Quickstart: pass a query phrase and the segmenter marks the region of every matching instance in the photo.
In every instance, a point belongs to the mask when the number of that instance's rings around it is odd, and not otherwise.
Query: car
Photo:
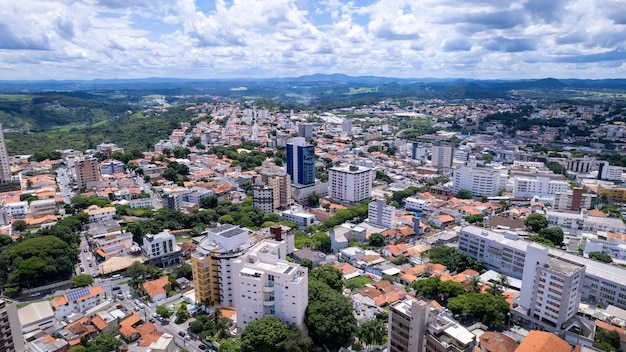
[[[145,305],[142,303],[141,303],[137,306],[140,306],[138,307],[142,309],[145,308]]]
[[[88,266],[91,267],[93,266],[91,262],[89,262]]]
[[[81,265],[80,270],[80,272],[84,272],[85,271],[83,267]]]
[[[186,341],[189,341],[193,338],[191,336],[187,334],[184,338]]]
[[[124,296],[122,294],[118,294],[117,296],[119,300],[124,300]]]
[[[154,323],[155,321],[155,319],[154,318],[150,318],[149,321],[150,323]]]
[[[198,347],[199,349],[204,351],[205,349],[206,351],[207,347],[206,345],[199,345]]]
[[[184,331],[180,331],[178,332],[179,336],[184,337],[185,337],[186,333]]]
[[[133,298],[132,294],[128,293],[126,297],[126,298],[130,300],[131,299]]]
[[[87,252],[88,251],[87,248],[84,248],[84,252]]]
[[[118,286],[113,286],[112,289],[114,291],[115,291],[122,289]]]
[[[140,308],[136,306],[133,308],[135,311],[140,311]]]

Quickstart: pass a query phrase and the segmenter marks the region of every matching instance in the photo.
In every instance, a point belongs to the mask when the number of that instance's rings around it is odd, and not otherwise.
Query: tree
[[[218,199],[216,196],[212,195],[211,196],[205,197],[201,199],[200,203],[200,207],[206,209],[213,209],[217,207],[218,203]]]
[[[332,289],[336,291],[340,292],[343,286],[342,277],[343,279],[343,274],[341,270],[331,265],[324,265],[312,270],[309,275],[309,278],[322,282],[327,285]]]
[[[611,257],[607,254],[602,252],[596,252],[598,251],[594,252],[590,252],[589,254],[589,258],[607,263],[611,263],[613,261]]]
[[[492,328],[497,328],[503,326],[510,309],[509,305],[501,295],[495,295],[487,293],[477,293],[471,292],[449,299],[447,307],[455,314],[459,314],[472,319],[478,320]]]
[[[607,352],[612,352],[620,350],[620,334],[616,331],[608,331],[601,328],[598,328],[594,337],[594,346],[599,348]]]
[[[319,194],[318,194],[315,192],[314,192],[307,197],[307,202],[310,207],[318,207],[319,205]]]
[[[311,260],[307,258],[302,258],[304,259],[301,259],[299,264],[303,266],[308,268],[308,269],[310,272],[313,268],[313,264]]]
[[[456,198],[463,199],[471,199],[472,197],[472,192],[466,189],[460,189],[455,195]]]
[[[25,230],[28,228],[28,224],[23,220],[14,220],[12,224],[12,230],[20,232]]]
[[[94,280],[93,276],[86,274],[81,274],[71,278],[71,283],[73,287],[83,287],[91,285],[94,281]]]
[[[127,274],[134,279],[137,279],[146,275],[146,266],[142,263],[139,261],[134,261],[127,269]]]
[[[547,218],[543,215],[538,213],[532,213],[526,218],[524,223],[526,227],[530,229],[534,232],[539,233],[542,229],[547,228],[548,224]]]
[[[484,216],[481,214],[475,214],[464,217],[464,220],[471,224],[478,223],[482,222],[484,220]]]
[[[312,337],[329,348],[334,349],[348,343],[356,331],[356,326],[350,301],[340,293],[332,289],[324,283],[314,279],[309,281],[309,303],[306,310],[305,317],[305,322]]]
[[[248,323],[241,334],[241,352],[275,352],[278,344],[283,342],[287,336],[287,327],[277,317],[265,317]]]
[[[557,174],[564,174],[566,173],[566,169],[564,166],[557,162],[548,162],[546,166],[550,170],[554,173]]]
[[[157,306],[156,311],[157,314],[166,319],[170,318],[173,314],[173,311],[168,308],[168,307],[161,305],[159,306]]]
[[[469,268],[479,271],[481,270],[481,264],[471,259],[466,253],[460,252],[453,248],[445,246],[437,246],[431,248],[428,253],[431,262],[441,264],[447,267],[450,272],[461,272]]]
[[[204,332],[204,327],[205,323],[203,321],[198,320],[191,322],[189,325],[189,331],[194,334],[200,334],[203,330]]]
[[[385,244],[385,240],[384,236],[380,233],[372,233],[374,234],[370,235],[369,241],[369,245],[375,247],[381,247]]]
[[[86,347],[82,345],[77,345],[70,347],[67,352],[86,352]]]
[[[103,334],[99,334],[90,341],[87,345],[86,352],[103,352],[118,351],[121,346],[123,345],[123,341],[115,337],[109,335]]]
[[[563,230],[559,227],[555,227],[551,228],[544,228],[539,231],[539,236],[540,236],[548,240],[556,246],[560,246],[563,242],[564,236]]]
[[[426,298],[433,299],[437,298],[440,292],[440,286],[439,288],[440,279],[434,276],[424,280],[419,280],[413,283],[414,288],[418,294]]]
[[[220,342],[220,346],[218,350],[218,352],[240,352],[242,351],[241,340],[240,338],[230,338]]]
[[[386,336],[386,330],[383,324],[380,320],[376,319],[372,319],[364,323],[360,326],[358,330],[357,335],[361,341],[362,341],[367,345],[381,344]]]
[[[311,351],[312,341],[310,337],[305,334],[302,330],[290,324],[287,328],[287,333],[285,338],[282,342],[278,343],[276,347],[285,351],[286,352],[307,352]]]
[[[312,240],[317,243],[318,243],[318,248],[319,250],[327,253],[330,252],[331,248],[331,240],[328,234],[323,232],[319,232],[312,236]]]
[[[190,280],[192,279],[192,267],[191,265],[187,263],[183,263],[183,264],[178,267],[177,267],[172,270],[172,273],[176,279],[183,277],[184,277]]]

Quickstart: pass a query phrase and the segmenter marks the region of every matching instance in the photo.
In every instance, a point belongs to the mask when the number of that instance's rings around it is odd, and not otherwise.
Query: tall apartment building
[[[595,158],[582,157],[584,158],[572,158],[567,161],[567,170],[572,172],[579,173],[587,173],[591,171],[595,164]]]
[[[368,222],[376,225],[389,228],[393,227],[394,222],[395,220],[396,208],[388,205],[385,199],[379,199],[374,202],[370,202],[368,206]]]
[[[607,162],[603,162],[599,164],[598,173],[598,179],[612,181],[618,181],[618,182],[622,180],[622,175],[624,172],[624,167],[618,166],[612,166]]]
[[[232,283],[234,275],[233,266],[233,261],[242,255],[255,241],[254,237],[250,237],[247,229],[228,224],[224,224],[208,230],[191,256],[193,279],[196,301],[201,304],[206,303],[218,303],[226,307],[234,306],[234,300]]]
[[[312,123],[302,123],[298,125],[298,136],[300,137],[309,138],[313,137],[313,130],[314,124]]]
[[[585,266],[567,259],[549,256],[549,249],[532,243],[527,248],[525,259],[526,268],[522,277],[522,286],[519,298],[519,304],[526,312],[528,319],[548,330],[562,331],[567,328],[566,323],[577,314],[582,292],[583,281],[585,274]]]
[[[294,325],[300,328],[304,327],[304,319],[306,308],[308,304],[308,272],[306,268],[286,260],[287,249],[285,241],[279,242],[271,240],[265,240],[256,244],[245,254],[233,262],[235,275],[233,284],[238,328],[242,330],[250,322],[266,316],[273,316],[288,324]]]
[[[5,352],[25,352],[25,345],[21,330],[21,323],[20,323],[15,303],[4,298],[0,298],[0,351]]]
[[[422,301],[411,298],[406,298],[390,306],[388,328],[388,352],[468,352],[473,351],[476,341],[476,336],[450,317],[444,310],[431,308],[427,302]]]
[[[499,190],[505,188],[507,176],[505,171],[491,168],[481,167],[469,167],[465,166],[455,170],[453,178],[453,188],[455,195],[459,190],[464,189],[470,191],[473,196],[480,196],[484,195],[489,197],[498,195]]]
[[[306,185],[315,183],[315,147],[311,145],[306,145],[305,137],[294,137],[292,143],[286,144],[286,157],[287,173],[290,175],[292,183]]]
[[[8,153],[6,146],[2,126],[0,123],[0,182],[9,182],[12,180]]]
[[[99,164],[97,159],[93,158],[88,158],[90,159],[75,160],[75,176],[78,188],[81,189],[85,188],[89,188],[99,181]]]
[[[253,206],[262,211],[265,215],[274,211],[274,198],[274,188],[270,186],[262,185],[257,184],[253,186],[252,190]]]
[[[514,182],[513,193],[514,197],[528,197],[528,198],[536,196],[542,197],[551,196],[558,192],[566,192],[570,190],[570,186],[568,182],[560,180],[551,179],[550,177],[542,176],[533,177],[519,176],[514,176]]]
[[[144,237],[142,249],[148,258],[148,264],[164,267],[181,264],[183,260],[182,253],[180,247],[176,244],[176,240],[175,236],[171,234],[169,230],[165,230],[156,234],[148,234]]]
[[[610,200],[619,201],[623,202],[626,201],[626,187],[622,186],[604,185],[600,184],[598,187],[598,194],[601,194],[605,196]]]
[[[433,167],[444,168],[451,168],[453,161],[453,144],[449,142],[435,140],[432,144],[431,159],[431,163]]]
[[[332,167],[329,171],[328,196],[332,199],[343,202],[359,202],[371,197],[373,169],[352,165],[341,167]]]
[[[284,169],[272,163],[264,163],[263,168],[260,173],[262,183],[273,188],[273,202],[274,209],[282,209],[286,208],[292,204],[291,191],[291,180],[289,174],[286,173]]]
[[[411,147],[411,158],[414,160],[418,160],[422,161],[426,160],[429,151],[431,147],[431,145],[427,143],[421,142],[413,142]]]
[[[582,209],[591,209],[595,207],[597,198],[597,195],[594,194],[584,193],[582,188],[573,188],[575,189],[563,192],[556,192],[554,195],[553,209],[557,211],[579,211]]]
[[[519,279],[523,279],[527,252],[530,242],[517,239],[516,233],[506,233],[505,235],[474,226],[466,226],[459,233],[459,250],[466,253],[474,260],[482,260],[486,267],[509,276]],[[556,249],[549,249],[549,256],[558,258],[585,266],[584,277],[581,290],[581,300],[590,304],[613,305],[626,310],[626,269],[579,256]],[[527,266],[531,271],[535,271],[534,266]]]

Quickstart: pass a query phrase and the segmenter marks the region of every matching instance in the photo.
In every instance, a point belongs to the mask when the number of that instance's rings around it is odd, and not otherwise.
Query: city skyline
[[[186,78],[294,77],[314,73],[342,73],[352,75],[373,75],[404,78],[434,77],[439,78],[515,79],[530,78],[626,78],[626,11],[619,1],[579,0],[529,1],[457,0],[357,0],[353,1],[325,0],[298,0],[258,1],[254,0],[210,1],[179,0],[172,2],[153,0],[122,1],[118,0],[68,1],[25,0],[0,4],[4,16],[0,21],[0,80],[76,79],[169,77]]]

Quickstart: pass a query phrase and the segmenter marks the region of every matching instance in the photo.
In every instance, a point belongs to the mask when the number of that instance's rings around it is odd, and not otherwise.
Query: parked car
[[[205,345],[199,345],[198,347],[200,348],[198,349],[205,350],[207,349],[207,346]]]
[[[113,286],[112,289],[114,291],[120,290],[120,287],[118,286]]]
[[[179,336],[184,337],[185,337],[186,333],[184,331],[180,331],[178,332]]]
[[[118,294],[117,296],[119,300],[124,300],[124,296],[122,294]]]

